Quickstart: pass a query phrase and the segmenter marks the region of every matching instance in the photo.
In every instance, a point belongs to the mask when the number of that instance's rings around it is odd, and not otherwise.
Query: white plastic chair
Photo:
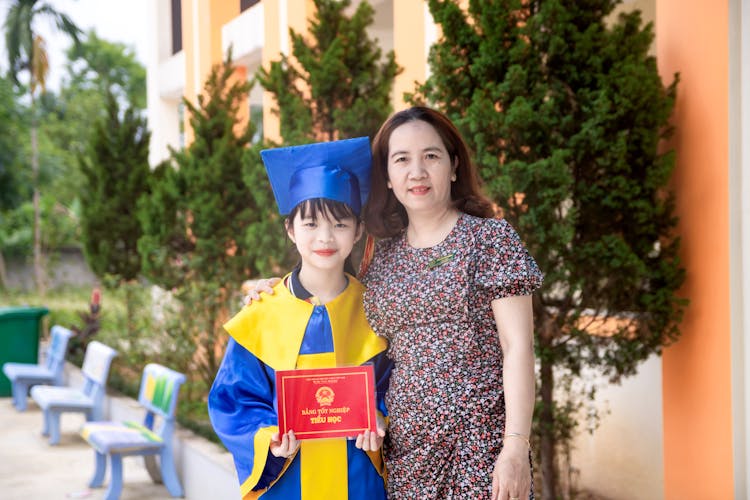
[[[43,411],[44,417],[43,435],[49,436],[49,443],[54,445],[59,443],[60,433],[60,417],[63,412],[81,412],[85,414],[87,421],[99,420],[103,419],[103,406],[106,389],[106,383],[112,360],[117,355],[117,351],[97,341],[91,341],[86,348],[82,370],[84,381],[83,385],[77,388],[36,385],[31,390],[31,396]]]
[[[173,438],[177,397],[181,386],[185,380],[184,375],[158,364],[152,363],[144,368],[140,388],[138,401],[145,411],[144,422],[118,422],[110,421],[85,423],[80,433],[94,449],[96,469],[89,485],[93,488],[102,486],[106,471],[108,456],[111,463],[111,479],[104,497],[107,500],[119,499],[123,486],[122,477],[122,456],[143,455],[149,476],[157,483],[163,482],[172,497],[181,497],[184,493],[176,472],[173,449]],[[158,417],[160,425],[155,425]]]
[[[59,386],[63,385],[63,372],[68,343],[72,334],[70,330],[56,324],[51,331],[51,342],[48,348],[44,362],[39,364],[7,362],[2,365],[3,372],[11,383],[12,401],[18,411],[23,412],[27,407],[27,399],[30,387],[41,384]]]

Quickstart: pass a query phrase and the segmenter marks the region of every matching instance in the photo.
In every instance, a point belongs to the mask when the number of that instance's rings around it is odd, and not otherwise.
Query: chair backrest
[[[54,325],[51,330],[51,342],[47,352],[45,363],[46,368],[50,370],[54,375],[56,380],[61,378],[64,366],[68,343],[72,333],[70,330],[59,325]]]
[[[176,404],[179,391],[186,379],[185,375],[158,364],[152,363],[145,366],[139,392],[139,402],[147,411],[144,423],[148,428],[153,430],[155,414],[162,417],[164,421],[160,434],[167,439],[173,431],[175,416]]]
[[[82,371],[85,381],[82,389],[85,394],[93,399],[95,408],[100,408],[105,394],[105,387],[112,360],[118,353],[113,349],[97,341],[91,341],[87,346],[83,363]]]

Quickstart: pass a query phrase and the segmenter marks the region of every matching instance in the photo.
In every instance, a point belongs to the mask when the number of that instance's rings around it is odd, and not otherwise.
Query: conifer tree
[[[146,120],[130,108],[121,115],[117,100],[109,93],[107,99],[106,117],[98,121],[91,135],[87,154],[81,155],[80,162],[86,183],[81,195],[82,209],[82,240],[88,264],[97,276],[111,275],[118,281],[135,279],[140,275],[141,263],[137,243],[142,231],[136,213],[136,203],[140,196],[146,192],[149,172],[148,156],[150,135],[146,126]]]
[[[504,216],[516,227],[546,276],[544,286],[534,297],[536,346],[540,367],[535,431],[539,440],[543,499],[559,497],[554,460],[561,441],[569,440],[572,431],[566,402],[556,401],[556,378],[562,373],[578,377],[583,369],[594,369],[614,382],[636,371],[638,364],[676,338],[685,302],[676,294],[685,276],[679,260],[672,195],[667,184],[674,166],[674,152],[660,152],[660,141],[670,133],[669,120],[674,104],[677,79],[663,86],[650,48],[654,38],[651,24],[644,25],[638,11],[622,14],[611,24],[608,19],[618,0],[528,0],[470,1],[465,12],[453,1],[429,0],[431,13],[442,29],[442,37],[430,52],[431,76],[412,98],[416,102],[427,102],[445,111],[456,123],[474,151],[487,190],[501,208]]]
[[[239,303],[238,288],[233,284],[252,274],[246,246],[241,242],[244,231],[258,219],[259,212],[248,189],[242,181],[243,164],[253,133],[251,125],[240,128],[238,114],[239,106],[244,103],[251,83],[232,80],[233,68],[230,53],[223,63],[214,67],[196,104],[184,100],[195,139],[185,150],[172,152],[172,161],[160,165],[151,177],[152,194],[141,202],[139,209],[144,233],[139,242],[146,276],[165,289],[173,289],[181,306],[180,321],[175,327],[175,334],[198,344],[195,372],[208,386],[213,380],[223,352],[218,347],[222,338],[220,326],[229,311],[236,310]]]
[[[306,37],[291,30],[292,44],[292,58],[284,55],[267,69],[261,69],[256,77],[261,85],[275,96],[278,106],[276,111],[280,117],[281,133],[285,144],[352,138],[360,136],[372,136],[391,112],[390,96],[395,76],[400,72],[393,51],[387,53],[384,60],[377,41],[370,38],[366,31],[373,21],[374,10],[367,1],[361,2],[352,16],[348,18],[345,11],[351,4],[350,0],[315,0],[315,14],[309,25],[309,43]]]
[[[137,246],[142,230],[136,214],[136,202],[147,191],[149,168],[148,160],[150,135],[147,129],[146,120],[131,107],[121,114],[116,98],[110,92],[106,95],[106,116],[98,120],[90,137],[88,151],[78,157],[85,182],[81,195],[81,233],[86,259],[93,272],[101,279],[113,279],[117,286],[125,284],[125,295],[128,336],[134,335],[133,289],[126,283],[138,278],[141,268],[141,261]]]
[[[278,107],[273,110],[280,118],[280,126],[283,145],[292,145],[365,136],[372,137],[392,111],[390,97],[395,77],[401,71],[396,62],[393,50],[383,56],[377,40],[371,39],[366,30],[373,22],[374,8],[366,1],[361,2],[350,18],[345,11],[352,5],[350,0],[315,0],[315,13],[309,24],[309,34],[305,36],[292,30],[292,57],[284,55],[267,69],[261,68],[256,77],[263,88],[274,95]],[[244,178],[259,207],[266,207],[264,219],[247,230],[246,239],[256,267],[263,274],[277,275],[292,266],[297,256],[283,229],[283,219],[276,211],[274,199],[257,151],[263,147],[276,147],[276,144],[264,144],[250,151]],[[361,244],[354,249],[355,258],[361,251]]]

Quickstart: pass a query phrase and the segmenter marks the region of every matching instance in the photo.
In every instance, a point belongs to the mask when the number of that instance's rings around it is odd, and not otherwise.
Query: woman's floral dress
[[[378,242],[373,260],[363,281],[366,285],[364,304],[368,319],[375,332],[390,339],[389,355],[395,363],[386,400],[390,418],[390,425],[385,445],[389,497],[396,499],[471,499],[490,498],[492,467],[501,449],[505,418],[502,370],[502,353],[490,301],[503,297],[530,294],[542,284],[543,276],[515,231],[506,220],[484,219],[462,214],[447,239],[432,248],[412,249],[404,235]]]

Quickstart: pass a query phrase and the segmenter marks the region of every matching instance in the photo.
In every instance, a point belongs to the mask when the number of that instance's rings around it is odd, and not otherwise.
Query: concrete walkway
[[[94,470],[94,454],[90,446],[79,436],[78,431],[85,419],[82,414],[69,413],[62,416],[60,445],[50,446],[46,438],[41,435],[42,425],[42,413],[30,397],[28,408],[24,413],[16,412],[9,397],[2,397],[0,401],[0,497],[4,500],[32,500],[41,499],[50,500],[80,498],[96,500],[102,499],[109,480],[109,473],[105,481],[105,488],[89,489],[88,483]],[[163,485],[154,484],[146,471],[141,457],[125,457],[123,461],[123,483],[122,500],[164,500],[172,498]]]

